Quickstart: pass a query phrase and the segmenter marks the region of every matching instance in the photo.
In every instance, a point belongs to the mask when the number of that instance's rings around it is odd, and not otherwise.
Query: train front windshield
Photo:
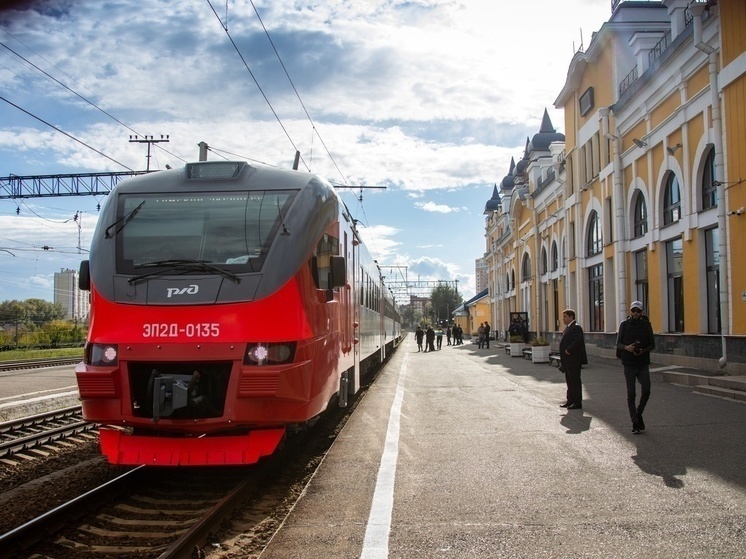
[[[117,242],[117,267],[119,273],[140,274],[144,267],[157,267],[161,262],[165,266],[174,261],[198,261],[237,273],[259,272],[273,240],[282,230],[284,217],[297,191],[277,191],[273,190],[200,194],[180,193],[156,194],[124,194],[119,196],[116,222],[106,229],[106,236],[115,235]]]

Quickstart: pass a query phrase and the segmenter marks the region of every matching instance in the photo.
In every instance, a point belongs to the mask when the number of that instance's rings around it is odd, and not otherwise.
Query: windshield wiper
[[[136,269],[157,267],[164,268],[128,279],[128,283],[132,285],[141,280],[154,276],[163,275],[177,271],[180,275],[195,271],[202,271],[210,273],[216,273],[232,281],[237,284],[241,283],[241,278],[237,275],[213,265],[204,260],[186,259],[173,259],[167,260],[151,262],[135,266]]]
[[[139,205],[130,212],[124,216],[107,227],[105,231],[105,238],[111,238],[113,235],[110,234],[111,229],[115,227],[121,223],[121,225],[114,231],[114,235],[120,232],[135,216],[143,206],[145,203],[144,199]]]

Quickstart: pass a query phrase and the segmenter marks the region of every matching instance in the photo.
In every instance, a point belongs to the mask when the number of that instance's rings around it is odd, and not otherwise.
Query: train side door
[[[347,253],[349,266],[351,267],[349,276],[350,280],[351,288],[348,292],[351,299],[351,317],[352,339],[354,363],[354,369],[351,389],[350,393],[356,393],[360,387],[360,354],[361,350],[360,345],[360,322],[361,318],[360,305],[360,298],[359,291],[361,287],[362,279],[359,275],[361,269],[359,265],[360,255],[359,242],[354,237],[351,246],[351,251]],[[347,237],[345,234],[345,246],[347,251]]]

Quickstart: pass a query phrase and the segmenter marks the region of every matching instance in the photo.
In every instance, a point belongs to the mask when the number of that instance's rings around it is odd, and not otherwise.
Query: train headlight
[[[274,342],[270,343],[251,343],[247,345],[247,349],[244,360],[244,365],[254,366],[283,364],[292,362],[294,358],[296,346],[296,342]]]
[[[94,366],[116,366],[118,362],[118,346],[115,344],[99,344],[96,343],[87,345],[85,352],[85,360],[86,364]]]

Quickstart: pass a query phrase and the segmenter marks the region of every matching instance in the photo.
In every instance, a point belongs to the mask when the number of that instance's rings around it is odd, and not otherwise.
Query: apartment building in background
[[[65,309],[66,313],[65,319],[80,322],[85,322],[89,316],[90,308],[88,292],[80,290],[78,286],[78,271],[67,269],[62,269],[54,274],[54,303],[58,303]]]
[[[487,261],[483,258],[477,258],[475,261],[475,271],[476,293],[480,293],[487,288],[488,276],[488,270]]]

